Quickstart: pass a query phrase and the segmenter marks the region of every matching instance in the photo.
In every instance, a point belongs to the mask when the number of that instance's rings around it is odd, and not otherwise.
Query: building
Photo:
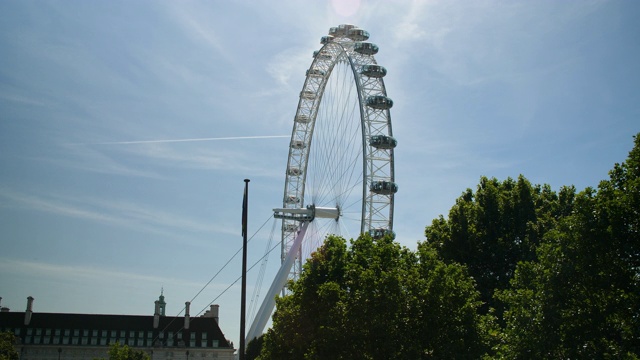
[[[16,345],[22,360],[57,360],[107,358],[109,344],[118,342],[138,350],[142,350],[149,354],[153,360],[176,359],[207,359],[234,360],[233,344],[226,339],[218,324],[218,305],[213,305],[203,316],[191,318],[189,314],[189,302],[185,303],[185,316],[177,317],[165,316],[165,308],[164,295],[155,302],[155,314],[151,316],[141,315],[114,315],[58,313],[38,313],[33,311],[33,297],[28,297],[26,312],[12,312],[5,308],[0,310],[0,331],[10,331],[16,335]]]

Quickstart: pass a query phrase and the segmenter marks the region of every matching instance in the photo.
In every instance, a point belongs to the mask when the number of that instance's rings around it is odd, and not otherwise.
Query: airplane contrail
[[[129,141],[109,142],[105,142],[82,144],[77,145],[114,145],[137,144],[164,143],[188,142],[207,141],[230,140],[262,139],[277,138],[283,138],[290,137],[290,135],[269,135],[267,136],[255,136],[233,137],[202,138],[182,139],[149,140]]]

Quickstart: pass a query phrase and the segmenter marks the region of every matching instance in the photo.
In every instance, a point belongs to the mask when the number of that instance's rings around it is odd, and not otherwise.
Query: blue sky
[[[35,298],[34,311],[152,315],[154,302],[163,286],[169,315],[176,315],[241,247],[240,224],[243,178],[251,178],[249,234],[265,224],[250,243],[249,264],[263,256],[272,226],[271,209],[281,205],[289,140],[298,98],[312,54],[330,27],[349,22],[366,30],[380,49],[375,59],[389,71],[384,83],[394,103],[391,113],[394,134],[399,142],[395,155],[397,184],[394,225],[398,241],[412,249],[423,237],[424,227],[440,214],[446,215],[457,197],[484,175],[501,179],[522,174],[534,183],[549,183],[555,191],[564,185],[597,186],[616,162],[624,161],[640,128],[640,22],[640,3],[633,1],[278,1],[0,1],[0,294],[3,306],[24,312],[27,295]],[[193,301],[192,316],[213,301],[221,305],[221,329],[238,345],[240,285],[236,284],[220,295],[240,274],[239,256]],[[276,250],[268,263],[265,288],[279,263]],[[267,136],[247,139],[169,142],[175,140]],[[249,276],[250,293],[256,285],[257,268]]]

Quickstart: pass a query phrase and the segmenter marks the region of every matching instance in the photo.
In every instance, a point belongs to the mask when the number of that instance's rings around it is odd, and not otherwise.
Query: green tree
[[[14,345],[15,343],[15,335],[11,332],[8,331],[0,333],[0,360],[19,360],[19,354]]]
[[[533,185],[521,174],[516,181],[510,178],[502,182],[494,178],[482,177],[475,193],[468,188],[456,201],[450,211],[447,219],[441,216],[424,229],[427,241],[447,263],[459,263],[465,265],[476,282],[484,304],[483,313],[487,313],[490,308],[497,308],[497,316],[501,315],[500,304],[493,299],[494,290],[507,289],[518,262],[534,260],[539,241],[549,230],[554,228],[561,217],[571,212],[575,191],[575,187],[563,187],[558,195],[547,185]]]
[[[571,214],[562,219],[556,229],[548,233],[538,251],[538,259],[520,264],[509,289],[499,292],[498,296],[506,305],[503,341],[499,349],[500,358],[511,359],[598,358],[603,359],[640,359],[640,136],[636,135],[635,145],[626,162],[614,166],[609,179],[600,183],[597,191],[589,188],[577,195]]]
[[[258,358],[261,352],[262,347],[264,338],[264,336],[260,336],[257,338],[255,338],[248,343],[245,355],[245,359],[248,360],[254,360]]]
[[[291,294],[278,299],[272,327],[265,336],[261,359],[386,359],[399,358],[420,359],[479,358],[487,351],[489,322],[476,311],[481,301],[472,281],[461,265],[443,263],[427,244],[421,244],[415,253],[399,245],[391,237],[375,240],[364,234],[347,247],[346,240],[331,235],[305,265],[299,280],[290,284]]]
[[[117,343],[111,345],[108,352],[108,360],[151,360],[149,355],[143,351],[139,350],[135,350],[126,345],[121,346],[118,341]],[[103,359],[95,359],[98,360],[105,360]]]
[[[342,353],[340,339],[343,334],[339,334],[344,316],[341,302],[346,290],[345,279],[347,249],[345,240],[331,235],[326,240],[323,246],[319,248],[305,264],[299,280],[289,284],[290,295],[278,298],[276,304],[276,310],[273,316],[273,326],[264,336],[264,341],[261,359],[303,359],[324,356],[323,351],[334,351],[331,355],[336,359],[341,359],[338,354]]]

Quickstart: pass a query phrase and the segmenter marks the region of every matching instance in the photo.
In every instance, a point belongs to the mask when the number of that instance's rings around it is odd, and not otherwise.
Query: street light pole
[[[242,266],[241,307],[240,332],[239,360],[245,360],[245,350],[246,346],[245,341],[246,305],[246,280],[247,258],[247,240],[248,206],[248,187],[249,179],[244,179],[245,185],[243,200],[242,219],[243,251]]]

